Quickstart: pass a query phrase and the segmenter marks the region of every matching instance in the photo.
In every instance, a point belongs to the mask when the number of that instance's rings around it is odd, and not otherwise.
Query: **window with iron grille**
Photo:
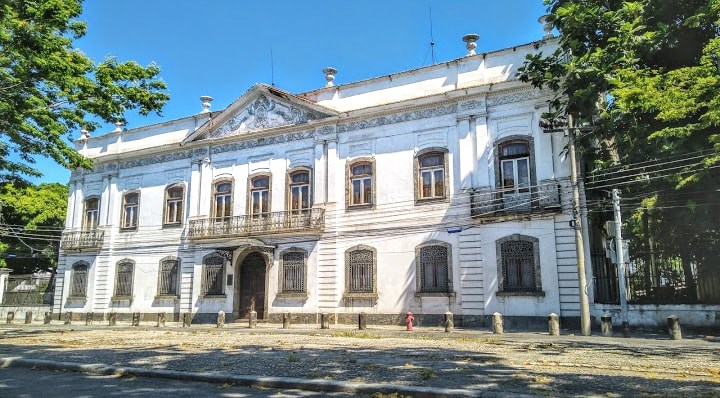
[[[445,197],[445,153],[441,152],[428,152],[417,157],[418,185],[417,199],[436,199]]]
[[[346,275],[347,283],[346,287],[348,293],[375,293],[375,251],[370,248],[363,247],[349,250],[346,257]]]
[[[99,215],[99,198],[90,198],[85,201],[85,218],[83,221],[83,226],[85,230],[92,230],[97,228]]]
[[[72,276],[71,280],[72,282],[70,296],[72,297],[85,298],[87,294],[88,274],[89,267],[88,263],[80,261],[72,265]]]
[[[122,220],[121,225],[121,229],[128,230],[133,230],[137,229],[138,221],[139,195],[140,196],[139,192],[129,192],[131,193],[126,193],[123,197]]]
[[[165,192],[165,206],[164,225],[178,225],[182,224],[183,212],[184,187],[181,185],[174,185],[167,188]]]
[[[515,235],[498,240],[497,245],[496,244],[499,258],[499,273],[500,279],[499,290],[509,292],[537,292],[541,291],[541,287],[539,275],[539,252],[538,239],[520,235]]]
[[[430,293],[439,292],[450,292],[452,291],[449,275],[450,271],[449,260],[449,247],[444,245],[435,244],[418,247],[417,253],[417,261],[420,274],[420,291]]]
[[[116,276],[114,296],[124,298],[132,297],[133,291],[133,283],[134,263],[129,260],[123,260],[117,263],[117,267]]]
[[[305,280],[306,268],[306,253],[302,251],[290,251],[284,253],[282,257],[282,293],[302,293],[306,292]]]
[[[210,255],[203,260],[202,289],[203,295],[211,296],[214,295],[223,295],[224,267],[225,260],[223,257],[215,255]]]
[[[177,294],[178,277],[179,269],[179,260],[173,257],[162,259],[160,265],[158,279],[158,295],[163,296],[176,296]]]

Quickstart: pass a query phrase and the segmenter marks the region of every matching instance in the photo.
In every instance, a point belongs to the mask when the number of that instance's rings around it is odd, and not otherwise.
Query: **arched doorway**
[[[249,254],[245,257],[240,265],[239,274],[239,280],[237,285],[239,290],[238,295],[239,297],[237,310],[239,319],[249,318],[250,311],[256,310],[258,319],[264,319],[265,311],[265,295],[266,265],[264,256],[258,252],[254,252]]]

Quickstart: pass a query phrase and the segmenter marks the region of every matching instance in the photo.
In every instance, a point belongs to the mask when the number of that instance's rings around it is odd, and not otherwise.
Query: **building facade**
[[[461,325],[479,325],[496,310],[512,321],[544,320],[551,311],[570,321],[579,317],[578,285],[568,162],[561,154],[567,139],[560,133],[545,134],[537,125],[549,95],[517,80],[514,75],[528,53],[555,49],[553,39],[488,53],[468,55],[449,62],[349,84],[333,85],[333,69],[325,69],[328,86],[296,95],[267,85],[257,84],[222,111],[208,111],[210,98],[204,98],[204,112],[178,120],[78,139],[78,150],[94,162],[93,170],[75,170],[70,179],[70,195],[58,269],[54,313],[92,314],[99,320],[114,312],[120,320],[135,312],[153,320],[157,312],[179,319],[186,312],[197,322],[212,322],[221,310],[230,319],[244,319],[254,309],[259,318],[277,322],[285,311],[291,313],[295,323],[316,323],[320,313],[330,313],[336,322],[357,322],[357,313],[366,312],[370,323],[400,323],[408,310],[423,324],[436,323],[450,310]]]

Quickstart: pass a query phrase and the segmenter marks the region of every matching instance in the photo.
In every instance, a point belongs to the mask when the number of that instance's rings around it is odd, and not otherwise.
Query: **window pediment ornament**
[[[324,116],[313,110],[300,108],[291,104],[279,101],[261,94],[256,99],[236,113],[216,130],[209,135],[208,138],[217,138],[240,134],[251,131],[293,125],[303,124],[313,120],[321,119]]]

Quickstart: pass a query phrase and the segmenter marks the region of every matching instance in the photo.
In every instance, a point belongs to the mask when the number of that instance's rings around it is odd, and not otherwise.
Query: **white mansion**
[[[75,170],[70,181],[70,195],[56,282],[54,314],[105,319],[114,312],[119,320],[137,312],[149,320],[164,312],[172,320],[191,313],[195,322],[212,322],[221,310],[231,319],[243,319],[254,309],[260,319],[277,321],[288,311],[295,323],[317,323],[320,313],[329,313],[334,322],[357,322],[357,313],[367,313],[369,323],[401,323],[406,311],[412,311],[421,325],[434,324],[451,310],[458,325],[482,325],[489,314],[501,312],[509,323],[544,320],[551,311],[576,323],[579,316],[578,279],[572,218],[569,162],[560,155],[567,141],[560,133],[544,134],[537,124],[547,105],[547,95],[514,78],[527,53],[552,51],[557,43],[551,39],[478,55],[470,39],[468,55],[448,62],[348,84],[333,85],[334,69],[326,68],[327,86],[297,95],[266,85],[255,85],[223,111],[209,111],[211,98],[203,97],[204,112],[189,117],[90,138],[86,132],[76,143],[78,150],[95,163],[92,170]]]

